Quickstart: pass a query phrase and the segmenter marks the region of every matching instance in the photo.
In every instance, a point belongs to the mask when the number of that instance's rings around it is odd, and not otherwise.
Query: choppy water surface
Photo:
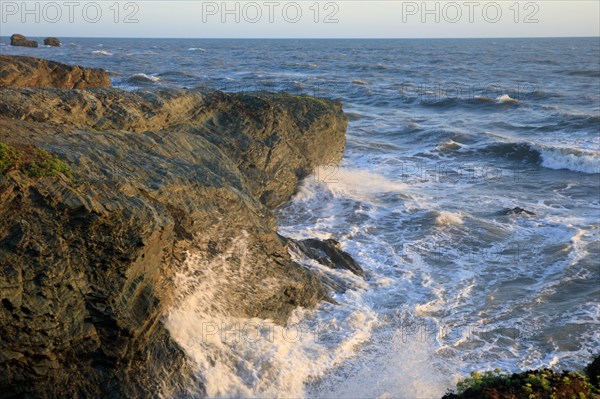
[[[293,320],[300,335],[258,322],[263,339],[234,342],[198,339],[201,322],[248,323],[203,309],[207,301],[214,302],[210,281],[224,276],[203,272],[204,282],[193,281],[194,270],[217,270],[191,254],[180,282],[187,295],[166,319],[169,329],[197,364],[211,396],[397,397],[438,397],[469,371],[499,367],[511,372],[536,367],[581,368],[599,348],[600,216],[600,41],[596,38],[571,39],[407,40],[255,40],[65,39],[61,49],[0,47],[2,54],[25,54],[108,69],[116,86],[128,89],[168,86],[205,86],[234,90],[284,90],[342,99],[350,120],[347,152],[341,164],[323,167],[305,181],[295,198],[278,213],[282,234],[294,237],[337,238],[369,274],[367,280],[309,265],[350,287],[334,296],[341,306],[326,304],[316,311],[298,311]],[[500,211],[518,206],[536,214],[504,215]]]

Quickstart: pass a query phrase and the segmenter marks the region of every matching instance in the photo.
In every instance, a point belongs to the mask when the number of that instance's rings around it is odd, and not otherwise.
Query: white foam
[[[518,102],[518,100],[510,97],[508,94],[504,94],[496,98],[496,101],[500,103],[514,103]]]
[[[554,148],[537,146],[536,148],[540,153],[542,157],[542,166],[555,170],[566,169],[576,172],[592,174],[593,173],[600,173],[600,164],[599,153],[595,151],[570,150],[565,148]]]
[[[447,211],[441,211],[437,212],[437,216],[434,222],[438,225],[462,225],[464,222],[460,214]]]
[[[303,397],[306,380],[320,377],[324,372],[353,355],[356,347],[367,340],[376,321],[375,315],[363,302],[359,292],[354,289],[333,297],[341,306],[323,305],[328,308],[321,310],[319,320],[313,318],[314,312],[298,308],[290,318],[287,327],[278,326],[268,320],[239,318],[227,313],[227,290],[233,287],[241,287],[248,284],[245,280],[244,273],[252,273],[255,267],[247,251],[248,234],[243,232],[234,241],[224,255],[214,260],[208,261],[197,254],[189,253],[180,273],[175,276],[175,283],[180,294],[165,318],[165,324],[171,335],[187,354],[206,390],[209,397]],[[325,274],[329,268],[323,268]]]
[[[192,48],[188,48],[187,51],[196,51],[205,52],[207,51],[203,48],[197,47],[190,47]]]
[[[95,54],[99,54],[104,55],[111,56],[114,54],[110,52],[105,50],[96,50],[91,53]]]
[[[371,201],[375,200],[376,195],[385,193],[400,192],[407,189],[407,185],[400,182],[389,179],[376,173],[365,170],[353,169],[342,167],[336,169],[327,169],[319,170],[316,178],[324,183],[327,187],[334,195],[361,200]]]
[[[152,82],[158,82],[162,79],[160,77],[156,76],[148,75],[143,73],[139,73],[131,76],[130,79],[135,80],[140,80],[144,81],[144,80]]]
[[[361,360],[354,364],[350,377],[342,373],[338,376],[332,375],[308,390],[308,397],[331,398],[439,398],[453,382],[447,377],[437,372],[433,365],[434,357],[429,340],[425,340],[418,336],[410,336],[400,329],[383,337],[377,345],[368,346],[369,352],[361,353]]]

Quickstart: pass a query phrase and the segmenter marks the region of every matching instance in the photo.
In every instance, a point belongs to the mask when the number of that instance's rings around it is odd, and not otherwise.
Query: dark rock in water
[[[504,209],[504,210],[500,212],[500,214],[505,215],[516,215],[521,214],[534,215],[536,214],[532,212],[519,207],[517,207],[510,209],[511,208]]]
[[[38,47],[38,42],[30,40],[29,40],[24,36],[20,34],[13,34],[11,37],[11,46],[33,47]]]
[[[332,239],[323,240],[313,239],[306,239],[298,241],[290,240],[290,244],[307,257],[333,269],[343,269],[348,270],[361,277],[365,277],[364,271],[356,261],[347,253],[341,250],[339,242]]]
[[[44,39],[44,45],[55,47],[61,47],[61,43],[59,39],[55,37],[49,37]]]
[[[32,87],[46,87],[72,89],[82,89],[96,87],[110,87],[111,85],[108,73],[102,69],[74,66],[52,61],[30,57],[18,56],[6,56],[0,55],[0,88],[7,87],[17,88]]]
[[[180,299],[173,277],[184,269],[187,254],[192,253],[208,264],[229,257],[228,276],[211,283],[219,294],[219,310],[230,316],[269,318],[282,325],[297,306],[312,307],[328,297],[323,284],[314,273],[291,260],[286,241],[277,234],[272,209],[290,198],[300,181],[318,165],[339,161],[344,151],[346,119],[339,104],[326,100],[280,94],[230,94],[208,90],[162,90],[130,92],[109,88],[78,90],[15,88],[0,88],[0,189],[0,392],[2,397],[104,397],[179,397],[197,378],[184,353],[163,324],[170,307]],[[72,169],[73,178],[64,173],[30,175],[11,165],[11,148],[24,153],[40,148],[53,153]],[[307,251],[360,272],[334,244],[306,243]],[[236,246],[235,237],[244,237],[244,246]],[[76,87],[82,82],[71,80],[69,85]]]

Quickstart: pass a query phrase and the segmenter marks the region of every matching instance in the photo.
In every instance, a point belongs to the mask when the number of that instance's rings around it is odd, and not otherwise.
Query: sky
[[[94,1],[59,0],[54,1],[16,1],[0,0],[0,37],[18,33],[33,37],[136,37],[197,38],[446,38],[515,37],[600,36],[600,0],[563,1],[559,0],[525,1],[510,0],[482,1],[475,0],[455,1],[421,1],[373,0],[319,1],[315,0],[215,1],[188,0],[184,1],[151,0],[141,1],[98,0]]]

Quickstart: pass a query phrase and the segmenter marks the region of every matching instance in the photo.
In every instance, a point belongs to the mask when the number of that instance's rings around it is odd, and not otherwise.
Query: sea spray
[[[227,292],[229,287],[246,284],[245,273],[252,273],[252,257],[248,249],[248,233],[242,231],[222,256],[209,260],[189,251],[180,272],[175,277],[175,284],[179,293],[164,321],[172,336],[187,354],[207,395],[213,397],[273,397],[278,396],[303,397],[306,381],[320,377],[325,371],[354,355],[354,348],[366,341],[376,321],[376,315],[362,302],[361,291],[367,287],[360,279],[348,272],[332,270],[313,261],[299,258],[299,254],[293,254],[296,260],[331,278],[346,279],[352,288],[344,293],[332,294],[338,305],[324,304],[319,313],[299,308],[293,312],[286,326],[277,325],[270,320],[236,317],[228,313]]]

